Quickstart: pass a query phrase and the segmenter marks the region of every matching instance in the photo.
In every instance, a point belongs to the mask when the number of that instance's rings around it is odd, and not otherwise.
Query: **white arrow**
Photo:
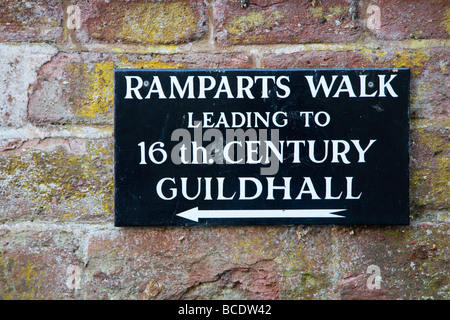
[[[345,216],[333,214],[331,213],[344,211],[347,209],[285,209],[263,210],[199,210],[197,207],[177,214],[177,216],[193,221],[198,222],[199,218],[344,218]]]

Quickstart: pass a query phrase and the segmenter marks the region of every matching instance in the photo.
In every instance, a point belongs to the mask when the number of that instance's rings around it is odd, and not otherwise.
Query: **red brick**
[[[0,41],[17,42],[24,42],[28,41],[32,42],[43,41],[55,41],[63,34],[62,23],[64,14],[61,1],[51,0],[30,0],[25,2],[21,0],[0,1]]]
[[[415,118],[435,120],[439,121],[449,119],[450,117],[450,93],[449,89],[450,69],[450,48],[441,47],[443,48],[434,48],[423,50],[423,55],[417,54],[414,55],[414,51],[411,52],[412,61],[419,65],[415,66],[411,66],[412,71],[411,90],[411,117]]]
[[[290,53],[271,54],[264,57],[262,63],[265,68],[341,68],[369,67],[374,64],[370,59],[357,52],[349,51],[331,51],[329,50],[321,51],[309,50],[311,51],[306,51]]]
[[[181,68],[218,68],[223,67],[246,68],[254,66],[252,59],[246,55],[237,53],[223,54],[195,53],[154,56],[148,55],[120,55],[97,53],[59,53],[53,60],[43,66],[39,71],[37,80],[29,97],[28,116],[31,121],[39,123],[72,123],[113,124],[113,69],[118,68],[144,68],[148,69]]]
[[[341,299],[346,300],[390,300],[394,298],[389,291],[383,288],[380,282],[380,288],[373,287],[373,289],[369,288],[367,284],[368,279],[371,274],[366,274],[362,273],[360,274],[352,274],[347,276],[343,279],[339,285],[338,290]]]
[[[35,81],[36,73],[40,66],[52,57],[57,51],[47,45],[34,45],[30,46],[14,44],[2,44],[0,47],[0,69],[3,79],[0,83],[0,127],[22,127],[27,121],[27,92],[31,83]]]
[[[449,225],[428,223],[397,227],[332,227],[312,226],[284,227],[190,228],[148,228],[116,229],[69,225],[29,223],[11,223],[0,226],[0,299],[203,299],[372,299],[404,299],[411,300],[429,298],[448,299],[447,280]],[[379,288],[371,288],[366,285],[373,274],[369,266],[377,266],[381,280]],[[69,267],[78,269],[79,286],[76,290],[67,285],[74,275]]]
[[[80,29],[75,31],[76,39],[83,43],[93,42],[114,43],[170,44],[184,43],[200,39],[207,34],[207,10],[204,1],[198,0],[171,0],[167,1],[145,0],[112,0],[108,1],[98,0],[82,0],[77,2],[81,13]]]
[[[424,208],[429,209],[448,210],[450,207],[450,189],[448,186],[450,179],[449,169],[450,165],[450,120],[447,118],[446,120],[434,122],[422,120],[417,120],[412,123],[411,137],[410,186],[410,190],[411,208],[418,209]]]
[[[438,120],[448,119],[450,112],[449,91],[445,83],[447,83],[450,73],[448,56],[450,52],[450,48],[440,47],[435,48],[426,48],[411,50],[389,49],[391,50],[375,50],[367,52],[361,51],[366,57],[371,59],[374,67],[396,68],[403,67],[411,68],[411,76],[410,93],[411,103],[410,107],[411,113],[411,118]]]
[[[379,7],[381,24],[379,28],[370,28],[370,31],[378,38],[384,40],[424,39],[429,39],[433,38],[446,39],[450,38],[450,9],[448,0],[430,0],[426,1],[418,0],[380,0],[376,1],[370,1],[366,2],[366,6],[362,8],[362,15],[366,20],[374,14],[367,10],[367,6],[375,4]]]
[[[146,228],[144,229],[125,229],[112,233],[100,233],[90,238],[87,256],[90,262],[86,274],[88,279],[92,273],[93,279],[87,282],[87,289],[90,294],[89,298],[94,298],[98,296],[111,298],[116,293],[122,297],[133,293],[132,299],[145,297],[145,288],[152,283],[158,285],[160,289],[147,298],[162,299],[280,299],[278,265],[272,260],[281,249],[282,243],[278,241],[283,232],[281,228],[237,228],[232,229],[218,228],[213,232],[197,229],[172,229]],[[120,288],[112,292],[111,287],[120,282]],[[110,261],[106,265],[103,261]],[[258,240],[253,241],[257,236]]]
[[[275,0],[252,0],[247,8],[242,8],[239,1],[229,0],[221,0],[213,2],[216,40],[220,45],[253,44],[288,43],[294,43],[353,42],[359,38],[361,31],[358,21],[354,15],[349,12],[351,6],[349,1],[341,0],[320,1],[296,0],[279,1]]]
[[[24,141],[19,139],[3,146],[0,150],[0,221],[62,221],[112,221],[113,201],[113,142],[107,139],[89,140],[75,139],[47,138]]]
[[[86,288],[90,299],[135,298],[168,299],[419,299],[424,297],[445,298],[448,253],[448,226],[444,224],[431,224],[402,227],[352,227],[335,228],[316,226],[291,228],[281,227],[248,227],[204,229],[156,228],[123,229],[98,232],[89,239],[86,259],[90,260],[85,270]],[[370,275],[367,268],[373,264],[380,268],[381,288],[372,290],[367,285]],[[156,288],[151,295],[144,293],[149,286]]]
[[[415,226],[405,227],[388,227],[384,228],[370,227],[363,227],[354,229],[350,232],[346,229],[338,229],[335,235],[335,247],[338,252],[340,269],[333,269],[339,277],[336,293],[339,298],[344,300],[351,299],[390,300],[399,299],[404,300],[425,299],[446,299],[448,295],[445,266],[448,262],[449,249],[448,244],[448,236],[449,226],[445,224],[420,224]],[[375,273],[369,269],[370,265],[378,267],[381,279],[379,288],[369,288],[367,283]]]
[[[35,227],[28,228],[11,226],[6,229],[0,229],[1,240],[0,245],[0,299],[5,300],[54,300],[83,298],[74,287],[66,284],[70,277],[75,275],[70,273],[68,267],[73,266],[81,270],[82,266],[79,248],[80,244],[74,235],[70,232]],[[80,274],[80,284],[82,284],[82,279]]]

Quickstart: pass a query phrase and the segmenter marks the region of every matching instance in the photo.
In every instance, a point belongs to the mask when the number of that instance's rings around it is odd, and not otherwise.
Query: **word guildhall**
[[[168,225],[367,224],[407,224],[409,220],[408,160],[409,120],[409,69],[334,69],[318,70],[288,69],[284,70],[115,70],[115,222],[118,226]]]

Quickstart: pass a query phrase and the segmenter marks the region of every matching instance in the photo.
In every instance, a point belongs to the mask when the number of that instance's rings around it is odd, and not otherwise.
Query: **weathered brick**
[[[305,51],[274,54],[270,54],[264,57],[262,63],[265,68],[328,68],[369,67],[374,64],[370,59],[361,54],[356,51],[352,51],[310,50],[309,51]]]
[[[63,34],[62,22],[64,14],[63,15],[62,0],[30,0],[25,2],[21,0],[0,1],[0,41],[17,42],[26,42],[55,41]]]
[[[411,172],[410,176],[411,192],[411,205],[413,208],[446,209],[450,209],[450,189],[449,185],[450,177],[450,120],[447,118],[446,120],[434,122],[423,120],[417,120],[412,123],[411,138],[411,159],[410,164]]]
[[[113,0],[109,1],[97,0],[82,0],[77,2],[81,12],[80,29],[75,31],[75,35],[78,41],[85,43],[91,42],[157,44],[172,44],[183,43],[201,39],[207,32],[207,10],[204,1],[198,0],[174,0],[166,1],[144,0]]]
[[[156,228],[110,230],[97,233],[89,239],[87,257],[89,264],[84,270],[85,286],[89,299],[136,299],[140,298],[161,299],[421,299],[426,298],[445,299],[449,298],[447,271],[449,249],[447,235],[449,230],[446,224],[424,224],[407,227],[334,227],[314,226],[293,228],[289,227],[257,227],[213,228],[214,232],[202,229]],[[369,288],[366,283],[371,280],[368,267],[373,265],[379,268],[381,280],[380,288]]]
[[[0,150],[0,221],[28,221],[32,220],[53,221],[113,221],[113,164],[112,143],[109,139],[101,140],[94,140],[47,138],[48,139],[17,140],[4,145]]]
[[[137,68],[156,69],[179,68],[200,68],[239,67],[243,68],[253,66],[253,60],[244,54],[221,54],[199,53],[163,55],[157,57],[149,55],[121,55],[97,53],[59,53],[53,60],[42,67],[39,71],[37,81],[29,98],[28,116],[31,121],[42,123],[72,123],[113,124],[113,102],[114,98],[113,85],[113,72],[115,68]]]
[[[55,300],[80,298],[73,286],[67,284],[75,275],[69,272],[71,266],[82,268],[79,240],[71,232],[48,229],[42,226],[7,226],[3,225],[0,229],[0,300]]]
[[[447,269],[449,252],[448,239],[449,225],[424,223],[412,226],[390,227],[333,227],[325,226],[212,228],[213,232],[200,228],[157,228],[119,229],[87,227],[77,230],[69,225],[29,223],[11,223],[0,226],[0,298],[5,299],[207,299],[404,299],[449,299]],[[368,286],[375,276],[369,267],[378,267],[379,286],[374,288]],[[76,291],[70,284],[75,277],[79,280]],[[74,267],[79,270],[75,276]]]
[[[85,271],[86,279],[93,279],[86,283],[86,289],[89,293],[89,298],[93,299],[99,296],[104,298],[135,299],[151,298],[156,299],[280,299],[280,295],[278,267],[273,260],[282,248],[283,229],[277,228],[218,228],[213,232],[206,232],[200,229],[184,229],[147,228],[143,229],[122,229],[112,232],[97,234],[89,239],[87,258],[90,264]],[[156,282],[158,289],[151,294],[145,291],[150,283],[154,288]]]
[[[448,299],[450,292],[448,288],[448,278],[445,270],[448,263],[449,255],[448,236],[449,226],[445,224],[420,224],[415,226],[401,227],[360,227],[349,231],[345,229],[337,229],[334,239],[334,246],[337,264],[341,269],[332,269],[339,280],[335,291],[340,299],[400,299],[405,300],[428,299]],[[375,272],[368,266],[374,266],[379,269],[380,282],[378,288],[372,288],[367,285],[368,281],[374,284]]]
[[[411,51],[408,53],[400,54],[397,63],[411,68],[411,117],[414,118],[436,120],[440,121],[450,118],[450,81],[450,48],[444,47],[442,48],[432,48],[423,50]]]
[[[428,226],[404,227],[333,227],[297,227],[298,242],[287,241],[279,260],[280,272],[284,281],[282,290],[284,299],[397,299],[420,299],[424,297],[445,299],[449,294],[446,284],[445,265],[448,261],[448,245],[446,237],[448,225],[432,225]],[[371,280],[368,267],[373,265],[379,267],[381,280],[380,287],[376,289],[367,286],[367,282]],[[416,256],[417,251],[423,251],[423,256]],[[427,270],[434,270],[435,274],[431,275]],[[428,237],[433,234],[433,238]]]
[[[444,47],[439,48],[425,48],[410,50],[402,49],[369,49],[363,48],[350,51],[333,51],[329,50],[317,51],[306,51],[289,53],[270,54],[262,58],[262,65],[267,68],[395,68],[406,67],[411,69],[411,88],[410,92],[411,104],[411,117],[434,120],[447,119],[450,115],[450,108],[448,84],[449,72],[449,58],[450,49]]]
[[[52,55],[56,53],[56,49],[43,45],[34,45],[30,46],[24,45],[12,45],[0,44],[0,72],[3,78],[0,82],[0,128],[5,127],[21,127],[27,120],[27,94],[30,84],[35,81],[37,69],[48,60]]]
[[[353,7],[349,1],[342,0],[320,1],[298,0],[279,1],[273,0],[252,0],[247,8],[242,8],[239,1],[227,0],[220,0],[213,3],[216,41],[221,45],[250,44],[291,43],[323,43],[352,42],[358,39],[361,33],[360,23],[357,19],[356,11],[352,12]]]
[[[242,9],[239,0],[77,0],[10,0],[0,2],[0,41],[23,42],[19,44],[0,44],[0,69],[4,79],[0,83],[0,174],[0,299],[397,299],[449,299],[448,263],[449,255],[449,133],[450,103],[448,86],[449,72],[449,8],[446,0],[373,0],[361,1],[339,0],[251,0],[248,8]],[[312,226],[180,228],[111,228],[113,218],[113,141],[111,137],[113,106],[112,76],[114,68],[252,68],[256,66],[251,55],[234,52],[241,47],[217,48],[209,41],[212,36],[220,46],[254,44],[260,45],[241,49],[260,58],[258,67],[271,68],[411,68],[411,113],[410,172],[411,226],[394,227]],[[81,28],[69,31],[65,9],[75,3],[80,10]],[[380,29],[368,28],[368,4],[380,7]],[[380,288],[370,289],[368,283],[374,275],[368,272],[370,265],[380,268]],[[69,287],[74,266],[80,271],[79,289]],[[46,45],[25,42],[58,42],[62,49]],[[282,46],[282,44],[322,43],[318,45]],[[136,54],[147,50],[166,54]],[[96,136],[88,136],[103,129],[109,131]],[[357,14],[351,13],[353,3],[357,3]],[[399,42],[373,42],[373,38]],[[169,45],[200,41],[194,45]]]
[[[438,120],[447,119],[450,115],[450,108],[448,82],[450,72],[449,65],[449,58],[450,48],[438,47],[436,48],[424,48],[404,50],[396,49],[369,50],[363,49],[358,53],[370,61],[366,64],[362,64],[361,67],[373,67],[396,68],[405,67],[410,68],[411,72],[410,95],[410,102],[411,118]],[[350,63],[350,67],[357,67]]]
[[[376,13],[372,10],[367,8],[371,5],[376,5],[379,9],[380,25],[375,27],[369,27],[369,30],[378,38],[384,40],[424,39],[436,38],[445,39],[450,38],[450,8],[447,0],[430,0],[426,1],[416,0],[373,0],[365,2],[366,6],[362,7],[362,16],[366,19],[374,19]]]

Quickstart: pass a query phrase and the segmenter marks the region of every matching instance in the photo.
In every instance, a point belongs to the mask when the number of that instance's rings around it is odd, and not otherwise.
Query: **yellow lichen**
[[[450,8],[447,8],[445,13],[444,18],[440,25],[445,28],[446,32],[450,34]]]
[[[415,67],[422,67],[430,58],[430,54],[427,50],[407,51],[395,50],[395,58],[391,62],[393,66],[398,67],[406,67],[412,69],[413,74],[418,74],[421,72]]]
[[[157,2],[150,5],[146,4],[124,7],[125,13],[122,22],[121,38],[126,41],[144,43],[162,43],[164,44],[178,42],[188,37],[196,30],[197,20],[197,15],[192,7],[181,2]]]
[[[275,27],[277,23],[285,17],[278,11],[274,11],[269,13],[258,11],[254,11],[249,13],[246,15],[239,15],[233,19],[229,22],[226,28],[228,32],[233,35],[240,35],[247,32],[254,30],[260,27],[269,28]]]
[[[440,64],[440,69],[442,73],[445,73],[446,71],[447,62],[445,61],[441,61]]]
[[[323,8],[321,7],[310,7],[308,10],[311,16],[315,18],[319,18],[323,17]]]
[[[413,108],[416,103],[421,101],[422,99],[422,94],[425,90],[425,92],[432,90],[432,85],[428,83],[423,82],[419,82],[416,90],[414,91],[411,90],[410,97],[411,108]]]
[[[59,215],[63,221],[84,215],[107,215],[112,214],[114,185],[112,173],[113,153],[110,145],[88,142],[86,146],[86,154],[76,154],[70,153],[63,147],[64,143],[60,145],[45,151],[31,148],[16,155],[10,155],[0,161],[0,170],[4,175],[4,179],[0,181],[0,187],[5,193],[5,200],[13,205],[19,199],[37,212],[46,212]]]
[[[322,7],[314,7],[312,6],[308,8],[308,15],[313,17],[314,18],[318,19],[319,18],[325,18],[328,20],[332,19],[340,15],[345,12],[345,10],[343,6],[339,5],[335,6],[332,6],[326,9]]]
[[[422,205],[447,206],[450,198],[450,188],[449,184],[450,178],[450,172],[448,169],[450,166],[450,160],[448,152],[450,149],[450,141],[445,133],[450,127],[450,120],[443,121],[439,122],[439,126],[430,121],[421,120],[412,122],[413,131],[415,132],[415,144],[422,149],[427,150],[430,155],[429,157],[423,156],[419,162],[413,162],[414,165],[411,171],[411,196],[414,202],[418,205]]]
[[[0,287],[0,299],[5,300],[34,300],[41,299],[37,291],[43,283],[43,272],[36,265],[32,265],[29,261],[22,263],[15,259],[7,258],[0,257],[0,283],[2,284]]]
[[[112,108],[114,99],[113,85],[114,73],[115,68],[155,69],[182,68],[182,64],[173,64],[161,62],[158,58],[149,61],[143,60],[130,61],[124,56],[120,56],[117,62],[110,60],[99,62],[89,68],[84,64],[69,65],[66,69],[70,72],[70,77],[81,80],[78,84],[81,97],[77,99],[73,99],[71,103],[74,107],[74,112],[80,116],[91,119],[101,115],[105,116],[106,112]],[[107,117],[112,119],[112,114],[108,114]]]
[[[181,64],[175,64],[162,62],[160,59],[156,58],[152,60],[148,61],[149,60],[130,60],[125,56],[121,56],[118,63],[117,64],[117,68],[125,68],[148,69],[162,69],[177,68],[181,68],[184,66]]]
[[[82,116],[90,118],[94,118],[98,114],[104,113],[112,103],[111,96],[113,96],[113,88],[112,84],[113,80],[113,73],[114,65],[112,61],[107,61],[98,63],[94,66],[94,70],[90,73],[87,76],[89,83],[86,100],[84,102],[82,107],[77,112]]]
[[[366,47],[361,47],[359,50],[359,51],[364,57],[369,59],[372,61],[376,61],[376,60],[384,58],[386,56],[387,52],[379,49],[370,49]]]
[[[424,89],[427,90],[431,90],[432,88],[431,84],[422,82],[419,82],[419,84],[418,93],[421,94]]]
[[[330,7],[328,11],[329,11],[328,16],[331,17],[335,17],[341,14],[345,11],[343,7],[344,6],[336,5],[338,6],[334,6]]]

